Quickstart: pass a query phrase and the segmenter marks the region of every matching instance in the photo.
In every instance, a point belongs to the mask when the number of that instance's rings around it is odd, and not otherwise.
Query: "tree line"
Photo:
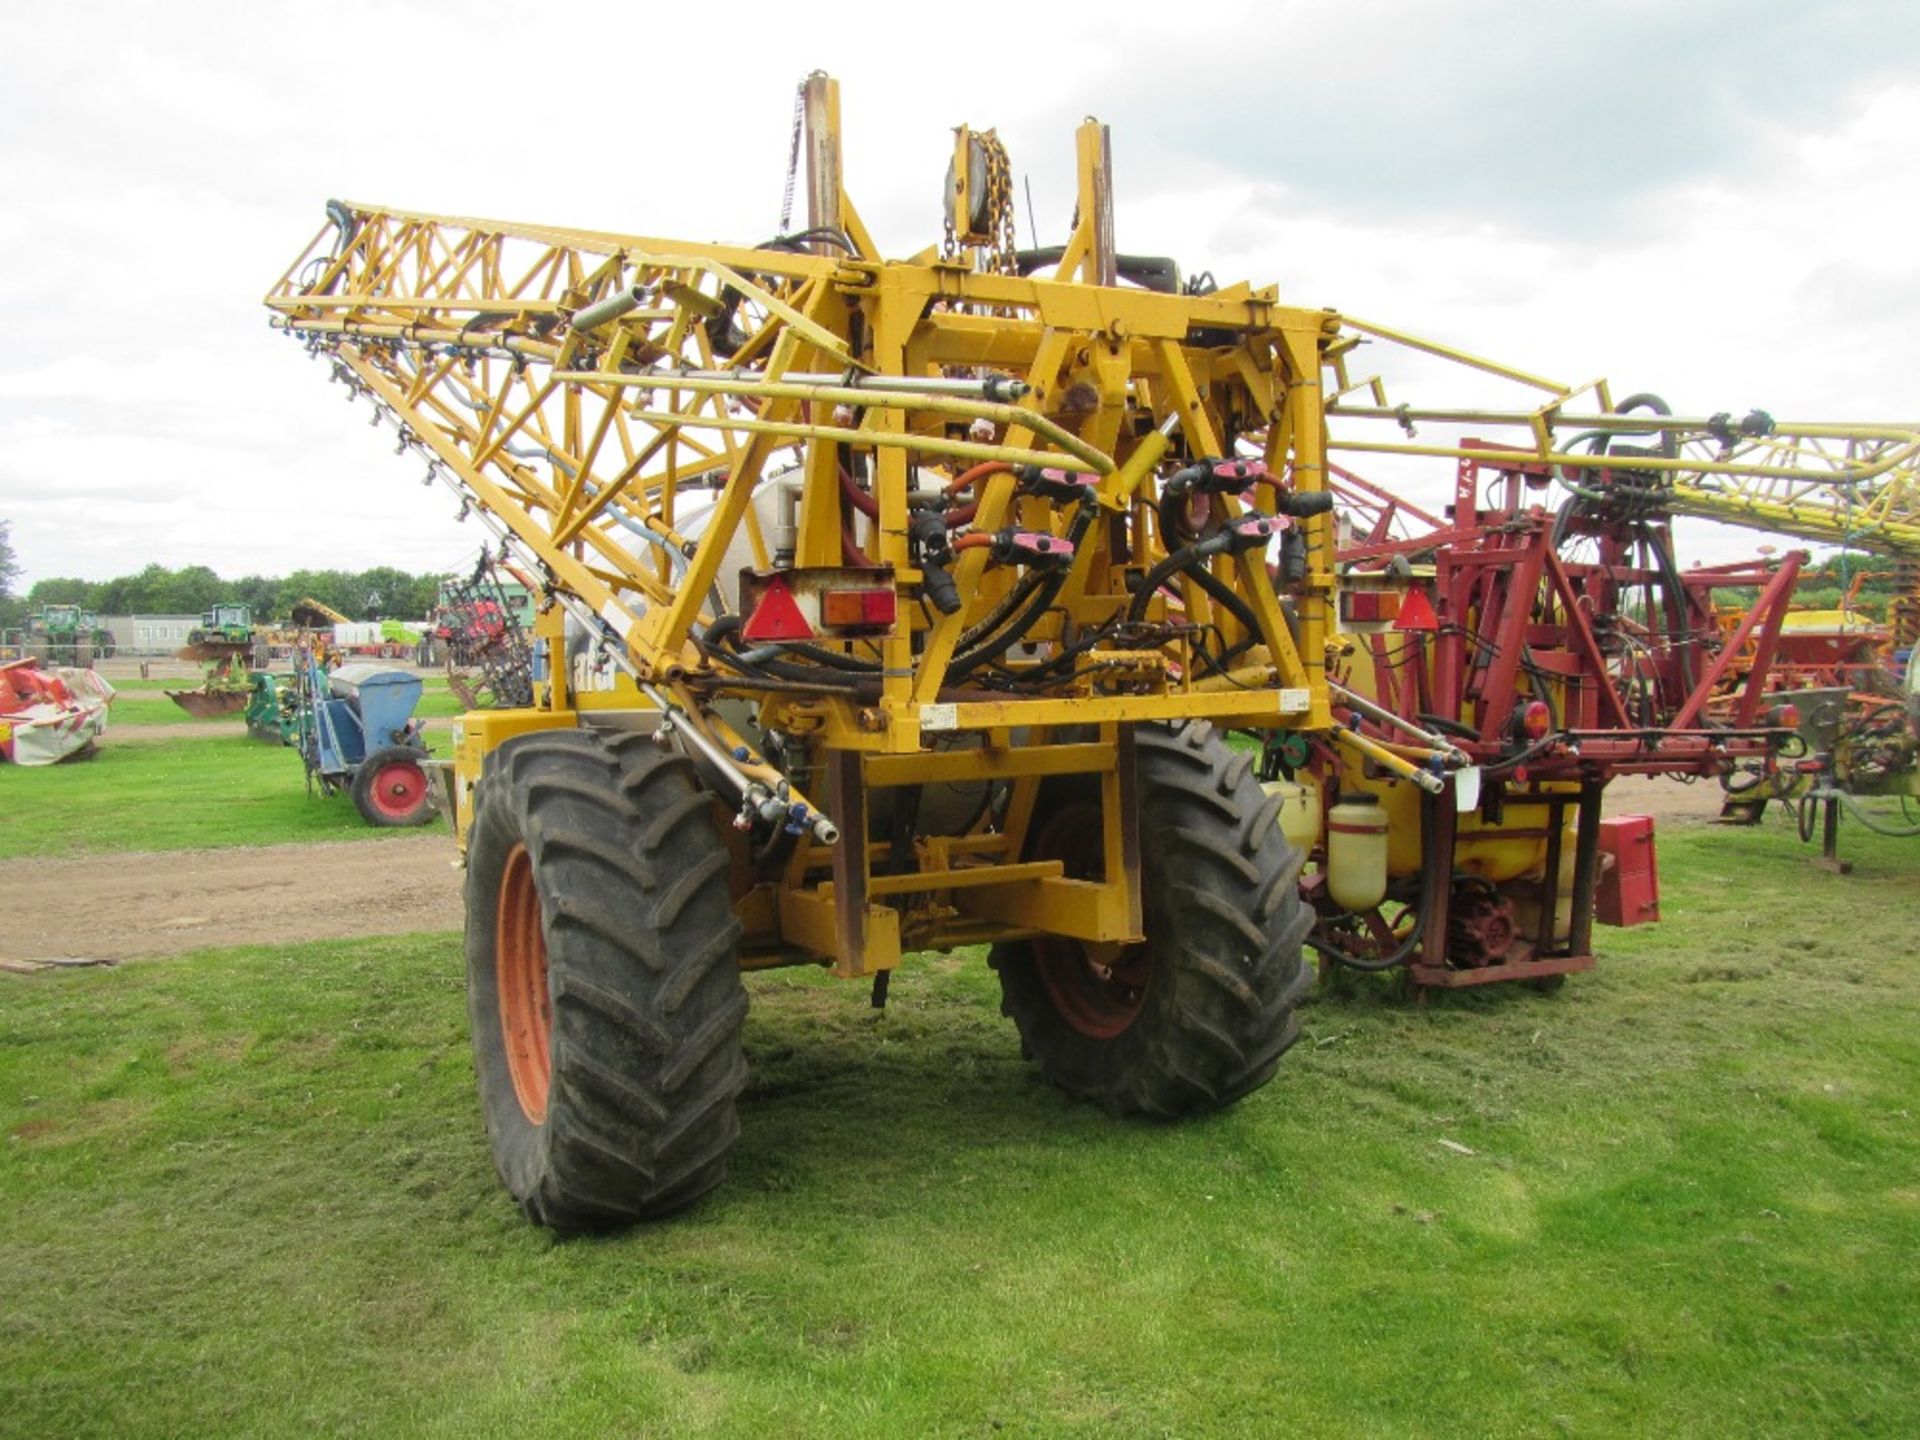
[[[257,621],[285,621],[296,601],[308,596],[354,620],[423,618],[435,608],[442,576],[431,574],[411,574],[388,566],[356,572],[300,569],[284,577],[252,575],[226,581],[207,566],[168,567],[153,563],[137,573],[100,582],[55,576],[37,581],[19,598],[7,599],[9,586],[0,586],[0,624],[17,625],[25,615],[46,604],[77,604],[102,615],[149,614],[202,614],[217,603],[243,603],[250,606]]]
[[[1891,575],[1895,562],[1888,557],[1853,553],[1828,556],[1803,568],[1793,599],[1795,607],[1813,610],[1837,609],[1855,580],[1864,572],[1871,577],[1860,584],[1855,598],[1859,611],[1873,620],[1884,622],[1890,618],[1892,603],[1900,589]],[[1757,599],[1758,591],[1736,590],[1728,593],[1724,598],[1740,595]]]

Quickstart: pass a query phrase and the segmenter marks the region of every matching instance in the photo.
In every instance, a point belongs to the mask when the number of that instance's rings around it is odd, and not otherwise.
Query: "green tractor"
[[[176,653],[178,658],[202,662],[205,671],[202,685],[194,690],[167,690],[166,695],[195,718],[211,718],[235,714],[248,707],[253,687],[249,669],[254,645],[254,627],[250,606],[240,603],[220,603],[205,611],[200,625],[189,632],[186,646]]]
[[[103,624],[99,615],[76,604],[45,604],[26,619],[25,634],[27,650],[42,664],[75,665],[112,657],[116,648],[112,634]]]
[[[201,626],[189,632],[188,643],[190,647],[215,646],[229,647],[251,646],[253,639],[253,619],[249,605],[237,603],[222,603],[214,606],[203,614]]]

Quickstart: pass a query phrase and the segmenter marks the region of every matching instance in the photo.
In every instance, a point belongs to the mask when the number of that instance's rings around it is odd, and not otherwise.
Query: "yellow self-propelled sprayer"
[[[1024,1046],[1055,1084],[1117,1112],[1175,1116],[1216,1109],[1264,1084],[1296,1034],[1305,943],[1330,964],[1404,972],[1420,986],[1559,981],[1592,965],[1594,917],[1653,918],[1650,853],[1634,895],[1602,900],[1604,786],[1619,773],[1791,779],[1795,735],[1765,680],[1801,557],[1693,574],[1677,567],[1667,515],[1681,500],[1803,513],[1810,494],[1898,527],[1920,441],[1911,429],[1693,420],[1579,391],[1240,285],[1115,249],[1107,131],[1091,120],[1077,131],[1078,215],[1063,247],[1016,249],[1009,162],[993,132],[955,131],[943,241],[901,261],[882,258],[842,185],[835,85],[815,75],[801,89],[808,218],[758,245],[717,245],[329,204],[327,222],[266,299],[275,318],[489,534],[489,551],[538,590],[531,705],[464,716],[445,787],[466,859],[468,993],[480,1090],[499,1171],[531,1217],[570,1230],[671,1211],[717,1184],[736,1132],[746,969],[812,963],[869,983],[877,1005],[903,955],[985,943]],[[1518,410],[1389,404],[1384,381],[1350,377],[1358,344],[1401,347],[1537,394]],[[1398,535],[1399,500],[1329,462],[1329,449],[1456,465],[1453,511]],[[1714,588],[1759,594],[1730,637],[1715,622]],[[1415,421],[1475,430],[1452,444],[1412,444]]]
[[[1218,1108],[1264,1083],[1295,1036],[1307,911],[1276,807],[1225,730],[1325,729],[1331,555],[1319,380],[1336,317],[1280,304],[1272,287],[1182,288],[1172,265],[1115,253],[1106,130],[1091,121],[1078,131],[1078,223],[1042,279],[1013,254],[1006,156],[992,133],[956,132],[945,243],[898,262],[882,259],[841,183],[836,86],[818,75],[805,85],[807,227],[753,247],[425,216],[344,203],[267,297],[276,325],[303,342],[544,588],[535,705],[464,718],[450,782],[466,864],[470,998],[482,1097],[501,1174],[530,1216],[565,1229],[610,1224],[680,1206],[717,1183],[735,1132],[745,968],[817,963],[872,983],[877,1004],[902,953],[990,943],[1009,1014],[1050,1079],[1117,1112],[1174,1115]],[[1229,465],[1237,437],[1258,431],[1260,457]]]

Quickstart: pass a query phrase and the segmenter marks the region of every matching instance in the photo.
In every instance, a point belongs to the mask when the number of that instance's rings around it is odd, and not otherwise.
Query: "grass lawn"
[[[169,742],[115,742],[119,704],[114,719],[93,758],[38,768],[0,767],[0,809],[8,818],[0,828],[0,858],[238,845],[253,846],[306,840],[365,839],[395,834],[366,825],[346,794],[307,796],[300,759],[293,750],[252,740],[235,721],[226,722],[233,732]],[[430,744],[438,754],[450,753],[450,739],[429,733]],[[177,718],[186,719],[170,702],[161,701]]]
[[[881,1017],[858,989],[796,971],[754,979],[743,1136],[729,1183],[687,1216],[599,1241],[559,1241],[521,1221],[494,1180],[472,1091],[457,936],[211,952],[115,970],[0,977],[0,1432],[23,1435],[1526,1435],[1920,1434],[1920,976],[1913,945],[1920,846],[1847,834],[1859,872],[1832,878],[1776,823],[1757,833],[1678,828],[1663,837],[1664,925],[1601,933],[1603,967],[1549,998],[1511,987],[1405,1005],[1382,983],[1344,983],[1313,1001],[1304,1038],[1273,1084],[1226,1114],[1179,1127],[1115,1122],[1060,1097],[1030,1074],[977,954],[911,963]]]
[[[114,729],[186,723],[206,724],[217,728],[238,728],[243,723],[240,714],[198,721],[166,696],[165,690],[189,690],[197,688],[197,682],[190,679],[141,681],[132,679],[112,681],[117,693],[110,710],[109,735]],[[444,718],[460,714],[462,708],[441,677],[426,677],[416,714],[424,718]]]

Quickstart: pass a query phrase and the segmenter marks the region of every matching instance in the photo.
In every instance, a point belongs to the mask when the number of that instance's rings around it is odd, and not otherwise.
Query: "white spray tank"
[[[1350,913],[1367,913],[1378,907],[1385,898],[1388,879],[1388,816],[1374,795],[1361,793],[1348,796],[1332,807],[1327,816],[1326,875],[1329,894],[1335,903]]]

